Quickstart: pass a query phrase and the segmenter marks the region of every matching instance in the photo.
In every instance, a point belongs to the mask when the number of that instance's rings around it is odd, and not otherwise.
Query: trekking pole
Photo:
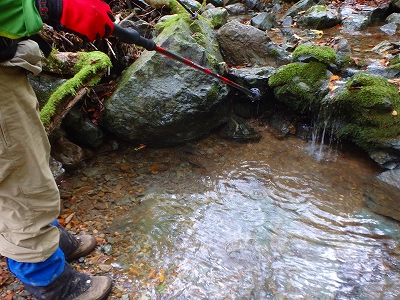
[[[197,19],[198,17],[197,13],[192,12],[190,8],[180,0],[176,0],[191,16],[192,19]]]
[[[229,85],[247,94],[252,101],[259,101],[261,97],[261,94],[258,88],[253,88],[249,89],[234,82],[229,79],[218,74],[214,72],[210,69],[206,68],[195,63],[186,58],[177,55],[157,45],[153,40],[147,39],[141,36],[136,30],[129,28],[124,28],[116,24],[115,23],[113,34],[113,36],[118,37],[120,41],[126,43],[141,46],[147,50],[152,51],[156,51],[161,54],[181,62],[195,69],[199,70],[208,75],[212,76]]]

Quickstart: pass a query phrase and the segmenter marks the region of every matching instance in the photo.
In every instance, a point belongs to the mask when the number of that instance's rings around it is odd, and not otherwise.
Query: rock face
[[[169,146],[200,138],[227,120],[229,106],[225,102],[228,91],[228,87],[215,78],[158,53],[145,51],[126,71],[115,92],[105,103],[105,113],[101,122],[109,131],[126,140],[156,146]],[[217,67],[222,58],[219,52],[212,28],[205,22],[200,19],[195,21],[177,15],[161,23],[161,32],[155,40],[157,44],[173,53],[177,54],[208,68]]]
[[[243,24],[237,21],[230,21],[219,29],[217,36],[224,59],[228,64],[236,66],[270,66],[274,67],[282,65],[289,62],[290,58],[287,52],[271,41],[270,37],[264,32],[252,26]]]
[[[400,133],[398,113],[400,109],[400,98],[397,87],[390,83],[384,78],[380,76],[374,76],[368,73],[359,72],[350,78],[343,88],[339,89],[336,95],[324,102],[331,106],[336,113],[336,117],[342,125],[338,128],[337,135],[340,137],[346,137],[350,139],[369,153],[370,157],[374,159],[378,164],[387,169],[393,169],[399,166],[400,162]]]
[[[298,19],[298,26],[300,27],[317,29],[321,29],[333,27],[341,22],[339,15],[336,9],[331,9],[326,6],[322,5],[317,5],[312,7],[303,15]]]
[[[364,193],[366,205],[374,212],[394,219],[400,221],[400,203],[398,197],[400,193],[400,169],[387,171],[382,173],[374,179],[371,183],[367,185],[368,187]]]

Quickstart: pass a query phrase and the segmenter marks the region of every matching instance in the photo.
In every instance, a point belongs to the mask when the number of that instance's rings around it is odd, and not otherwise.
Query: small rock
[[[396,33],[397,29],[397,24],[393,23],[388,23],[388,24],[381,26],[380,29],[381,30],[384,32],[389,35],[394,35]]]
[[[107,272],[111,271],[113,267],[111,265],[103,264],[99,264],[98,266],[100,270],[104,272]]]

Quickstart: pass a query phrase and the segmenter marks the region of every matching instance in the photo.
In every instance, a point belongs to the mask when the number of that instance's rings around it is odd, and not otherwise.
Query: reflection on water
[[[132,289],[143,299],[375,299],[400,299],[400,224],[371,212],[363,203],[365,180],[378,174],[376,166],[361,155],[337,152],[335,161],[319,160],[308,154],[306,143],[294,138],[278,141],[264,131],[262,140],[255,144],[236,144],[211,137],[193,145],[190,155],[201,161],[197,165],[183,163],[172,166],[165,171],[141,176],[140,180],[151,182],[139,206],[133,208],[113,224],[111,230],[125,234],[131,243],[131,251],[120,256],[119,265],[126,270],[132,267],[149,274],[156,269],[159,284],[149,284],[151,277],[138,276],[132,283]],[[163,156],[160,160],[171,161],[171,157]]]

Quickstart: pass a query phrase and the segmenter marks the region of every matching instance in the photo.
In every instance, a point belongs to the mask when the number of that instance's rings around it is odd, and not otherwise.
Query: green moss
[[[171,16],[161,22],[158,22],[156,25],[156,30],[159,32],[163,32],[165,29],[167,33],[169,27],[171,31],[174,26],[176,23],[182,20],[182,21],[187,22],[191,21],[189,16],[177,14],[172,16]]]
[[[51,96],[40,112],[41,119],[45,127],[49,126],[58,106],[64,98],[75,95],[77,90],[84,85],[91,86],[97,83],[102,77],[98,75],[111,66],[111,63],[109,57],[103,53],[98,51],[92,52],[82,52],[78,53],[79,59],[75,66],[76,73],[74,77],[64,82]]]
[[[156,29],[160,31],[160,32],[170,25],[172,23],[178,19],[184,18],[185,22],[187,22],[187,24],[193,23],[193,18],[192,20],[191,15],[178,1],[174,0],[169,0],[168,5],[171,10],[172,15],[176,15],[163,22],[158,22],[156,25]],[[200,16],[197,17],[205,19],[204,18]]]
[[[291,83],[297,77],[301,78],[302,82],[306,83],[308,85],[313,89],[315,85],[320,86],[319,79],[327,79],[326,70],[325,65],[320,63],[316,62],[305,63],[295,62],[283,66],[273,73],[271,75],[269,79],[269,86],[273,87]]]
[[[345,87],[335,98],[336,111],[340,112],[339,117],[345,121],[346,125],[338,131],[338,138],[349,137],[363,148],[371,150],[378,148],[383,140],[389,138],[397,138],[400,134],[400,117],[396,115],[393,111],[400,112],[400,97],[397,86],[388,82],[385,78],[378,76],[374,76],[368,73],[360,73],[353,76],[348,82]]]
[[[391,65],[399,64],[400,62],[400,55],[398,54],[394,56],[390,61]]]
[[[179,3],[178,1],[174,0],[169,0],[168,3],[169,3],[168,5],[171,10],[171,11],[173,14],[177,14],[181,13],[184,9]]]
[[[285,103],[293,109],[302,111],[311,110],[315,110],[319,105],[319,99],[323,97],[325,92],[320,88],[328,79],[328,75],[325,64],[317,62],[304,63],[296,62],[283,66],[273,73],[271,75],[269,79],[269,86],[274,87],[274,93],[278,99]]]
[[[385,77],[375,76],[365,72],[362,72],[355,75],[346,83],[345,88],[346,88],[337,99],[339,101],[346,101],[347,105],[350,105],[354,108],[362,108],[381,107],[386,106],[388,102],[392,101],[397,102],[400,96],[399,96],[397,87],[393,84],[389,83]],[[348,96],[352,96],[350,102]]]
[[[192,35],[192,36],[196,41],[198,44],[204,47],[205,47],[207,43],[208,37],[203,34],[204,33],[198,32],[194,32]]]
[[[54,48],[53,47],[52,51],[48,57],[43,59],[44,63],[44,65],[48,67],[48,69],[52,70],[57,73],[62,74],[62,70],[64,69],[65,65],[63,62],[55,57],[54,54],[58,52],[58,50]]]
[[[357,65],[354,60],[351,56],[351,55],[348,54],[341,57],[340,62],[341,67],[343,68],[356,67]]]
[[[220,63],[218,59],[214,56],[209,53],[207,53],[207,58],[211,66],[214,70],[218,70],[219,68],[219,63]]]
[[[387,68],[389,69],[396,70],[400,70],[400,63],[395,63],[397,64],[392,64]]]
[[[313,6],[310,10],[310,13],[317,13],[326,11],[329,8],[325,5],[317,5]]]
[[[191,19],[190,14],[177,14],[157,23],[156,27],[157,31],[162,32],[164,36],[182,34],[182,40],[187,40],[188,47],[192,47],[191,43],[195,43],[206,49],[206,52],[214,53],[216,55],[215,59],[222,60],[219,54],[219,47],[218,43],[213,44],[213,39],[215,32],[211,26],[210,22],[201,16],[196,20]]]
[[[338,58],[337,54],[336,54],[335,50],[328,46],[321,46],[313,44],[304,44],[297,47],[292,54],[293,60],[295,60],[300,57],[307,56],[311,56],[313,57],[320,62],[328,64],[337,64]]]
[[[280,55],[280,51],[279,53],[278,49],[274,48],[272,48],[268,50],[268,55],[274,57],[279,57]]]
[[[217,28],[221,26],[224,20],[222,13],[220,14],[214,14],[211,19],[210,21],[211,25],[213,28]]]
[[[218,99],[219,95],[219,89],[217,85],[215,85],[207,92],[206,99],[210,100],[215,101],[215,99]]]

